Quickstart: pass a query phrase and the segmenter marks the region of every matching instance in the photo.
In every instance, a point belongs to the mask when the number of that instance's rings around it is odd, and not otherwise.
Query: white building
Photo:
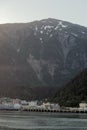
[[[81,108],[87,107],[87,103],[85,102],[81,102],[79,105],[80,109]]]
[[[51,104],[50,103],[50,108],[54,110],[60,110],[60,105],[55,103]]]
[[[28,105],[28,102],[25,100],[21,100],[21,105]]]
[[[35,106],[36,108],[37,104],[37,101],[32,101],[28,102],[29,107],[30,106],[34,106],[33,107]]]
[[[59,104],[53,103],[48,103],[50,102],[46,103],[42,103],[44,104],[42,105],[44,109],[55,110],[60,110],[60,108]]]
[[[42,105],[44,109],[50,109],[50,103],[48,101],[47,103],[43,103],[43,105]]]
[[[85,102],[81,102],[79,105],[79,109],[85,111],[87,111],[87,103]]]
[[[21,109],[21,105],[19,103],[15,103],[13,107],[13,108],[18,110]]]

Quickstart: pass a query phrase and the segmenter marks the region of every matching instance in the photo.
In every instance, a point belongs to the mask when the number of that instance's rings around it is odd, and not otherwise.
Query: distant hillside
[[[31,98],[31,96],[36,97],[43,98],[42,94],[44,97],[51,96],[50,88],[52,89],[56,89],[56,90],[60,87],[64,85],[68,82],[75,76],[84,69],[87,68],[87,28],[79,25],[74,24],[60,20],[50,18],[48,19],[41,20],[39,21],[35,21],[30,23],[0,24],[0,96],[10,96],[25,97]]]
[[[81,101],[86,101],[87,103],[87,69],[85,70],[81,73],[64,87],[59,90],[56,94],[52,100],[52,101],[57,102],[61,103],[60,104],[60,105],[65,106],[73,106],[71,107],[76,106],[78,106]]]

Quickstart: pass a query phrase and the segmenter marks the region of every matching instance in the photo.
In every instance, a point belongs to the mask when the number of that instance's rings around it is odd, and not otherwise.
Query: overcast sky
[[[87,0],[0,0],[0,23],[6,23],[23,22],[28,22],[36,20],[44,19],[49,18],[54,18],[71,22],[86,26],[87,28]]]

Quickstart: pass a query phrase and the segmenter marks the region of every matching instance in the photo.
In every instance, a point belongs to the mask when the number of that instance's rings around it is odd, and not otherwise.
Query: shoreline
[[[42,112],[55,113],[87,113],[87,111],[81,110],[82,111],[76,110],[71,110],[73,111],[67,110],[51,110],[37,109],[26,109],[22,110],[14,109],[16,110],[12,109],[1,109],[0,112],[14,112],[12,111],[17,112],[17,111],[20,112]]]

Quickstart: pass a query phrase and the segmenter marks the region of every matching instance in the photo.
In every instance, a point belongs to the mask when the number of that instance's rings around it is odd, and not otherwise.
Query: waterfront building
[[[47,102],[48,103],[43,103],[43,107],[46,109],[51,110],[60,110],[60,105],[59,104]]]
[[[85,102],[81,102],[80,104],[79,102],[79,107],[82,108],[83,108],[87,107],[87,103]]]
[[[21,105],[28,105],[28,102],[25,100],[21,100]]]
[[[15,103],[13,107],[13,109],[19,110],[20,108],[21,110],[21,105],[19,103]]]
[[[36,101],[31,101],[27,103],[30,105],[28,106],[33,106],[34,107],[35,106],[36,107],[38,102]]]
[[[12,103],[15,104],[20,104],[21,102],[21,100],[19,99],[12,99]]]

